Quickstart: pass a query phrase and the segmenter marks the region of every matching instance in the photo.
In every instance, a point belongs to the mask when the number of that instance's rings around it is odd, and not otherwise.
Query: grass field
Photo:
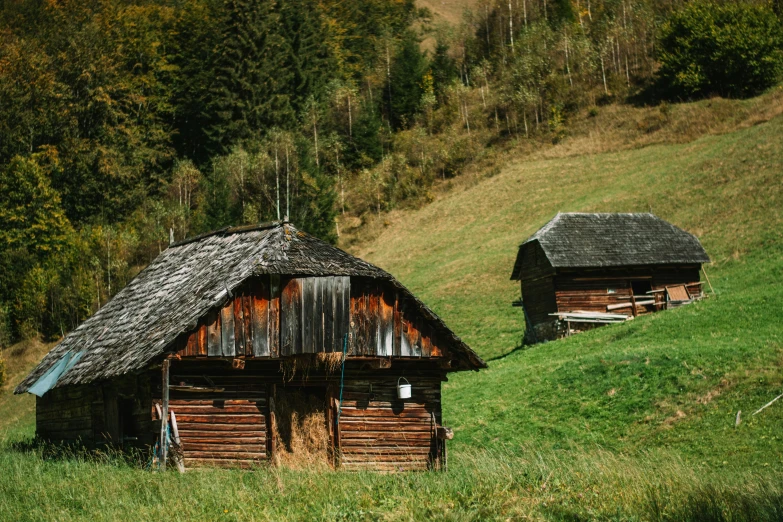
[[[392,272],[436,310],[454,330],[491,363],[487,371],[452,375],[444,388],[444,421],[455,429],[447,473],[387,475],[262,469],[251,473],[227,470],[198,470],[182,475],[149,473],[117,457],[54,456],[14,444],[34,433],[31,398],[10,396],[10,388],[47,348],[34,344],[7,354],[9,382],[0,395],[0,520],[113,520],[166,518],[182,520],[783,520],[783,400],[753,417],[752,412],[783,391],[783,116],[739,130],[686,142],[595,154],[566,153],[557,158],[557,151],[517,161],[451,190],[420,210],[395,214],[374,240],[355,247],[356,253]],[[707,267],[715,294],[701,303],[526,349],[519,348],[523,323],[519,309],[510,307],[520,290],[509,278],[517,245],[559,211],[650,211],[697,234],[715,263]],[[742,410],[740,426],[735,426],[736,411]]]

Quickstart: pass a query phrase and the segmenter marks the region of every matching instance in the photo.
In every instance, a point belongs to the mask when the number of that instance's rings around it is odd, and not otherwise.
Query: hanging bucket
[[[406,378],[400,377],[398,380],[397,390],[399,399],[411,399],[411,394],[412,387]],[[400,384],[400,380],[405,380],[407,384]]]

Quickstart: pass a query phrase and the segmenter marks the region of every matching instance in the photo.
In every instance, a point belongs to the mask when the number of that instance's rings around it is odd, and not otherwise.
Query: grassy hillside
[[[374,240],[356,247],[357,253],[392,272],[429,304],[491,364],[487,371],[453,375],[444,388],[444,418],[457,432],[449,451],[449,473],[388,475],[271,470],[249,473],[227,470],[200,470],[181,475],[149,473],[112,456],[62,455],[13,443],[34,432],[30,397],[10,397],[10,388],[47,348],[36,344],[6,352],[10,382],[0,397],[0,520],[103,520],[160,518],[226,520],[767,520],[783,518],[783,479],[782,400],[754,417],[750,413],[783,391],[783,214],[783,115],[746,128],[689,142],[583,155],[577,139],[510,163],[447,191],[424,209],[392,215]],[[699,235],[714,263],[706,268],[717,293],[701,303],[527,349],[518,348],[523,324],[519,309],[510,307],[520,290],[509,278],[517,245],[559,211],[650,211]],[[736,411],[742,410],[742,423],[735,428]]]
[[[437,311],[481,355],[494,362],[481,374],[454,376],[446,387],[446,417],[456,425],[458,444],[468,446],[536,444],[550,448],[595,444],[614,450],[631,451],[649,448],[669,448],[690,462],[749,467],[779,466],[783,461],[783,436],[775,432],[783,419],[783,403],[752,419],[750,414],[783,390],[783,240],[783,117],[778,116],[765,123],[731,133],[709,136],[684,144],[660,145],[620,152],[518,162],[464,190],[449,195],[391,225],[358,253],[398,276]],[[717,295],[697,305],[523,350],[517,350],[524,326],[520,310],[509,305],[519,294],[518,284],[509,280],[517,245],[559,211],[650,211],[698,235],[714,262],[707,268]],[[743,410],[744,422],[735,430],[736,411]]]

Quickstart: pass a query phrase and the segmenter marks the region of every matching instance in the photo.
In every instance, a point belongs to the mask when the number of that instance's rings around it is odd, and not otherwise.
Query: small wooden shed
[[[97,446],[108,443],[123,446],[168,448],[167,437],[181,443],[173,448],[184,457],[185,466],[204,465],[250,466],[265,462],[319,463],[351,469],[402,470],[443,469],[449,429],[442,427],[441,386],[449,372],[485,368],[485,363],[422,302],[386,272],[283,222],[257,226],[228,228],[173,244],[100,310],[64,338],[15,390],[36,394],[36,430],[41,438]],[[412,384],[411,398],[399,399],[398,384]]]
[[[520,245],[511,278],[521,282],[522,299],[514,304],[522,306],[526,324],[525,341],[529,343],[555,339],[608,323],[621,322],[637,316],[685,304],[703,296],[700,268],[710,260],[698,239],[693,235],[649,213],[559,213],[553,219]]]

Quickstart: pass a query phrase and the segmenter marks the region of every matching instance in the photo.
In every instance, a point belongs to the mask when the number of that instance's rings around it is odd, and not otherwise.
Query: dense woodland
[[[295,2],[264,0],[6,0],[0,9],[0,345],[40,334],[52,339],[68,331],[106,302],[171,241],[228,225],[288,218],[305,230],[333,242],[338,238],[337,215],[379,213],[426,200],[433,182],[455,176],[484,149],[515,140],[559,141],[568,133],[568,119],[578,111],[632,98],[638,103],[713,95],[748,96],[771,86],[779,79],[781,60],[781,2],[702,2],[635,0],[490,0],[478,2],[457,27],[436,24],[426,10],[417,9],[412,0],[302,0]]]

